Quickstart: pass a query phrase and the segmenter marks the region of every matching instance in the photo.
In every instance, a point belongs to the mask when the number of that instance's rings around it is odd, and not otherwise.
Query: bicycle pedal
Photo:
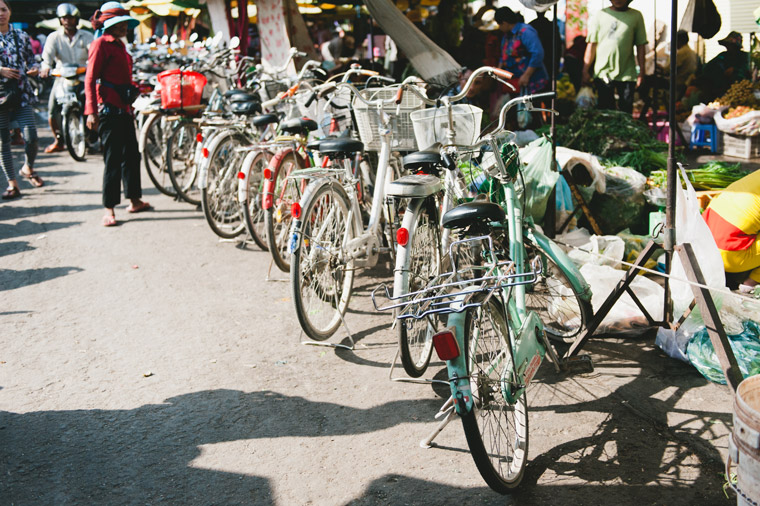
[[[594,368],[592,360],[590,355],[579,355],[566,358],[562,362],[562,370],[566,372],[580,374],[593,372]]]

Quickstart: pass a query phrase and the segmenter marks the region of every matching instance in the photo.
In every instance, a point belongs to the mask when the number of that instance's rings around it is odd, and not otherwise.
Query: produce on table
[[[736,108],[734,107],[745,106],[754,109],[760,107],[760,103],[755,96],[754,91],[758,88],[749,80],[743,80],[735,83],[730,87],[726,94],[707,106],[715,109],[723,107]]]
[[[729,108],[727,112],[723,117],[726,119],[730,119],[741,116],[750,112],[756,110],[748,106],[739,106],[734,108]]]
[[[712,161],[702,165],[696,169],[688,169],[685,171],[689,180],[695,189],[705,191],[723,189],[732,183],[742,178],[747,174],[742,168],[741,163],[732,164],[728,162]],[[658,170],[651,173],[648,182],[650,186],[666,188],[667,184],[667,171],[663,170]]]
[[[563,74],[561,78],[557,82],[556,93],[557,91],[557,99],[562,100],[574,100],[576,95],[576,91],[575,87],[570,80],[568,74]]]
[[[578,108],[573,114],[566,125],[557,125],[556,130],[557,144],[565,147],[593,154],[601,158],[603,163],[608,166],[630,167],[647,176],[652,170],[667,168],[667,144],[656,140],[655,136],[646,124],[633,119],[630,114],[618,111],[587,109]],[[543,129],[539,129],[539,133],[548,132],[548,126]]]

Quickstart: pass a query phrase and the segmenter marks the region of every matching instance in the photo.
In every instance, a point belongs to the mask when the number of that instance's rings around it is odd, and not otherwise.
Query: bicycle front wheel
[[[468,309],[465,320],[464,346],[474,404],[472,410],[462,417],[464,432],[476,467],[490,488],[503,494],[518,486],[522,478],[527,460],[528,446],[528,413],[526,397],[524,392],[513,405],[507,404],[503,391],[514,387],[514,368],[509,347],[509,329],[502,305],[497,297],[492,297],[488,302],[479,307]]]
[[[198,173],[195,155],[195,150],[197,142],[196,135],[200,130],[194,122],[186,121],[181,121],[175,127],[167,140],[166,155],[167,172],[178,196],[190,204],[201,205],[200,192],[195,185]]]
[[[574,287],[566,274],[549,256],[539,252],[535,246],[526,242],[526,252],[528,261],[539,253],[542,261],[542,271],[535,284],[526,285],[526,309],[537,313],[544,324],[546,334],[550,339],[567,343],[573,343],[586,329],[589,321],[594,313],[590,301],[583,299],[580,294]]]
[[[336,181],[320,185],[310,196],[305,196],[299,231],[294,239],[295,247],[291,257],[290,279],[297,317],[303,330],[310,338],[319,341],[327,339],[335,333],[347,308],[351,294],[354,276],[353,261],[345,261],[343,247],[344,241],[354,237],[354,227],[349,221],[349,200],[343,188]]]
[[[210,149],[209,158],[207,162],[207,186],[202,191],[202,207],[208,223],[213,232],[220,237],[228,239],[236,237],[245,230],[245,225],[237,195],[237,175],[242,162],[241,154],[237,149],[245,144],[245,138],[232,132],[225,132],[216,137]]]
[[[267,245],[275,264],[282,272],[290,272],[290,256],[288,252],[288,242],[292,219],[291,211],[292,205],[300,200],[300,188],[301,180],[289,177],[294,171],[298,170],[301,165],[297,155],[291,151],[281,156],[276,156],[270,168],[273,172],[274,184],[272,207],[264,210],[264,215]]]
[[[441,244],[436,207],[432,198],[424,201],[412,203],[406,211],[402,225],[410,233],[409,241],[406,246],[398,246],[397,251],[397,276],[401,276],[393,296],[397,297],[423,289],[429,281],[440,273],[441,260],[440,249]],[[420,320],[411,318],[398,322],[397,329],[401,360],[405,371],[411,377],[420,377],[427,369],[432,351],[432,337],[437,330],[437,319],[431,315]]]

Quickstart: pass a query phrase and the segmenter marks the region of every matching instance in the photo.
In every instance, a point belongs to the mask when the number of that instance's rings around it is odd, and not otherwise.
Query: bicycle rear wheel
[[[502,305],[498,297],[492,297],[488,302],[479,307],[468,309],[465,320],[464,346],[474,405],[472,410],[462,417],[464,432],[476,467],[490,488],[503,494],[518,486],[522,478],[527,460],[528,446],[528,410],[525,392],[520,396],[514,405],[507,404],[503,389],[513,388],[514,374],[513,363],[509,349],[509,329]]]
[[[354,226],[348,222],[350,205],[347,195],[339,183],[333,181],[321,185],[309,196],[305,196],[299,231],[294,238],[295,247],[291,257],[290,279],[297,317],[305,333],[312,339],[319,341],[327,339],[335,333],[348,306],[351,294],[354,276],[353,261],[344,262],[341,249],[344,239],[351,239],[354,235]]]
[[[207,185],[202,191],[202,207],[208,223],[213,232],[220,237],[229,239],[237,236],[245,230],[245,224],[237,196],[237,175],[242,162],[241,155],[236,149],[244,145],[246,141],[245,137],[234,132],[224,132],[215,138],[211,146],[207,166]]]
[[[154,186],[162,193],[173,198],[177,195],[166,168],[165,152],[167,136],[169,135],[171,125],[161,114],[153,114],[146,122],[143,126],[141,133],[141,139],[143,162],[147,173]]]
[[[174,128],[167,141],[166,156],[167,172],[178,196],[190,204],[201,205],[200,191],[195,185],[198,173],[195,155],[196,142],[196,135],[201,129],[193,122],[181,121]]]
[[[526,285],[526,309],[537,313],[544,324],[546,333],[550,339],[567,343],[573,343],[586,329],[589,321],[594,313],[590,301],[584,300],[573,286],[565,272],[548,256],[539,251],[534,245],[526,242],[526,259],[530,260],[538,254],[542,258],[543,267],[542,272],[535,284]]]
[[[245,165],[242,170],[246,173],[244,194],[245,194],[244,200],[240,203],[246,225],[247,230],[257,245],[264,250],[268,250],[268,246],[266,238],[266,226],[262,204],[263,174],[264,169],[267,168],[271,154],[266,152],[250,153],[245,161]],[[253,157],[249,162],[248,157]]]
[[[273,206],[264,210],[264,215],[267,245],[275,264],[282,272],[290,272],[290,255],[288,251],[289,233],[292,221],[291,209],[293,204],[299,201],[301,194],[300,190],[301,180],[294,179],[289,177],[291,173],[297,170],[302,166],[297,155],[291,151],[281,156],[276,156],[271,167],[274,179]]]
[[[413,202],[406,210],[402,226],[409,231],[410,238],[407,246],[399,246],[397,252],[397,272],[400,278],[394,298],[423,289],[429,281],[440,273],[441,260],[440,249],[440,237],[436,207],[433,199],[427,199],[422,202]],[[400,321],[397,326],[398,339],[401,359],[405,372],[412,377],[419,377],[424,373],[428,366],[432,350],[432,337],[438,328],[436,316],[432,315],[419,320],[411,318]]]

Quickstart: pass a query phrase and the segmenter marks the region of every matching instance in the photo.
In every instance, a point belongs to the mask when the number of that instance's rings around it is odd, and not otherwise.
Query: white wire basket
[[[382,107],[382,112],[389,115],[391,119],[390,126],[392,133],[391,149],[401,151],[414,151],[418,149],[410,116],[411,112],[424,108],[422,100],[413,93],[409,92],[403,94],[400,107],[393,103]],[[360,137],[366,151],[379,151],[381,147],[381,137],[378,130],[381,110],[376,107],[367,105],[355,97],[353,105]],[[370,88],[360,91],[367,100],[387,100],[396,96],[397,88],[385,87],[387,88]]]
[[[448,111],[446,107],[430,108],[412,112],[410,116],[412,121],[415,138],[420,149],[425,149],[436,143],[449,144],[449,132],[453,129],[455,133],[454,138],[454,144],[465,146],[473,145],[478,137],[480,132],[483,110],[475,106],[464,104],[453,104],[451,113],[453,125],[449,125]]]

